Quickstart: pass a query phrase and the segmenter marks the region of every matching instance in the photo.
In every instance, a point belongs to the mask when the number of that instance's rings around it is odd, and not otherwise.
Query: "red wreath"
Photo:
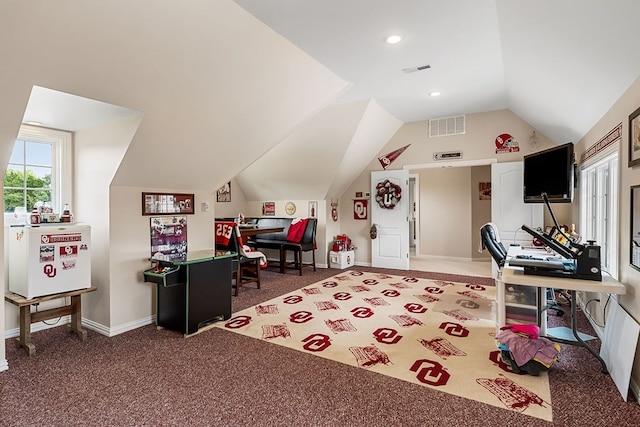
[[[393,209],[401,199],[401,194],[402,190],[400,186],[389,181],[389,179],[385,179],[385,180],[378,183],[376,187],[376,194],[375,198],[379,206],[384,209]]]

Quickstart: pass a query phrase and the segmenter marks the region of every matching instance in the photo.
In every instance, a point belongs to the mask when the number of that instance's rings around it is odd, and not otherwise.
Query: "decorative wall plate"
[[[286,214],[290,215],[294,215],[296,211],[296,205],[292,202],[287,202],[285,206],[285,210]]]

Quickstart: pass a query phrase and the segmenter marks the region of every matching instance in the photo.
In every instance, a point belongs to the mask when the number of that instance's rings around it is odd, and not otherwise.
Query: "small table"
[[[21,346],[24,347],[29,356],[35,355],[36,351],[35,346],[31,341],[31,336],[30,325],[37,322],[67,315],[71,315],[71,322],[67,327],[70,332],[74,332],[84,342],[87,337],[87,332],[82,328],[81,301],[81,295],[90,292],[97,290],[96,286],[87,288],[28,299],[20,295],[10,292],[5,294],[5,301],[9,302],[19,307],[20,311],[20,336],[18,340]],[[30,307],[32,305],[36,305],[43,302],[65,297],[70,297],[71,301],[69,305],[54,308],[32,313]]]

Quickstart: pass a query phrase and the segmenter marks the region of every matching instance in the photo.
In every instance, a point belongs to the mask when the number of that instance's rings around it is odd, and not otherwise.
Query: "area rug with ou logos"
[[[551,399],[547,372],[537,376],[515,373],[502,361],[495,341],[496,327],[493,305],[496,287],[477,284],[416,278],[350,270],[236,313],[228,321],[217,323],[216,327],[273,343],[445,392],[546,420],[552,421]]]

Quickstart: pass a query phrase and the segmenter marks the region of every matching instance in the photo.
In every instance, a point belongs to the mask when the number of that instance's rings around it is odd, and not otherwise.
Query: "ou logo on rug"
[[[290,295],[292,296],[285,297],[283,300],[284,303],[289,304],[295,304],[299,303],[304,299],[300,296],[296,295]]]
[[[444,330],[447,334],[451,336],[462,337],[467,337],[470,331],[460,324],[452,322],[444,322],[438,327]]]
[[[329,336],[322,334],[314,334],[305,338],[302,342],[304,342],[303,348],[309,351],[315,352],[319,352],[324,350],[331,345],[331,341]]]
[[[407,311],[411,313],[420,314],[425,313],[428,309],[421,304],[415,303],[406,303],[404,307]]]
[[[456,301],[456,305],[457,304],[464,308],[472,309],[476,309],[480,308],[480,305],[474,301],[466,299],[461,299]]]
[[[372,317],[374,313],[370,308],[366,307],[356,307],[351,310],[352,316],[358,318],[367,318]]]
[[[400,292],[399,292],[396,290],[395,290],[388,289],[381,292],[382,294],[388,297],[396,297],[400,296]]]
[[[387,328],[378,328],[373,334],[377,341],[381,343],[388,344],[395,344],[399,342],[404,336],[399,335],[397,331],[393,329]]]
[[[450,375],[439,362],[425,359],[420,359],[415,361],[410,370],[417,373],[416,378],[422,383],[435,386],[442,386],[446,385],[450,377]]]
[[[352,298],[352,297],[349,293],[345,292],[340,292],[333,295],[334,299],[341,301],[346,301]]]
[[[290,316],[290,321],[293,323],[305,323],[313,319],[313,315],[311,312],[305,311],[297,311],[299,312],[292,313]]]
[[[226,328],[233,329],[237,329],[248,325],[251,321],[251,317],[249,316],[239,316],[234,318],[233,318],[228,322],[225,325]]]

